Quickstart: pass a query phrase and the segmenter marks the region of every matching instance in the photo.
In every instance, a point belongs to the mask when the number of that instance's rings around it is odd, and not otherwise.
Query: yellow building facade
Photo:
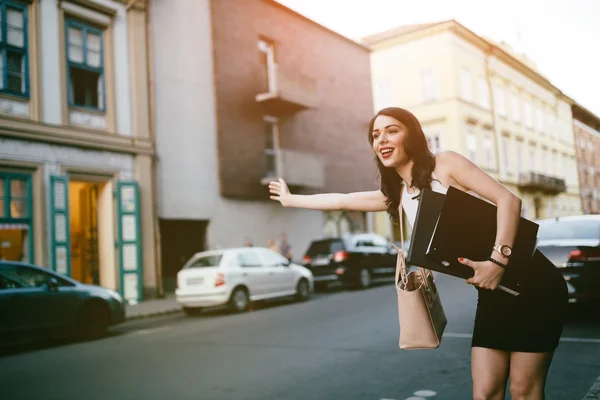
[[[371,64],[375,111],[391,105],[411,110],[421,122],[432,152],[452,150],[464,155],[509,188],[523,200],[523,216],[533,220],[581,213],[571,107],[573,101],[540,74],[529,60],[512,52],[506,45],[496,44],[477,35],[454,20],[432,24],[406,26],[365,38],[364,42],[372,48]],[[398,238],[385,215],[378,214],[373,217],[373,229],[383,235]]]

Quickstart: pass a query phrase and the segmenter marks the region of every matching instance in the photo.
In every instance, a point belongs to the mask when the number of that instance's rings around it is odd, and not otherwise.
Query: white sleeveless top
[[[410,194],[407,191],[407,186],[405,183],[403,186],[402,201],[402,206],[411,227],[414,226],[418,205],[418,199],[416,198],[419,194],[419,189],[415,190],[414,193]],[[431,190],[444,194],[448,193],[447,192],[447,188],[442,185],[437,179],[432,172]],[[478,194],[470,190],[468,193],[477,197],[482,198]]]

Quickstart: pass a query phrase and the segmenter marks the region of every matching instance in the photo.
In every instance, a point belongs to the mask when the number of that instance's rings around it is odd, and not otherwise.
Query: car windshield
[[[544,222],[539,224],[538,237],[539,240],[566,240],[589,239],[593,239],[600,240],[600,222],[589,220],[560,221],[552,221]]]
[[[306,254],[309,256],[323,255],[327,254],[331,254],[336,252],[346,250],[342,241],[338,239],[334,240],[330,239],[325,240],[313,241]]]
[[[198,268],[213,267],[219,266],[223,255],[221,254],[212,254],[214,255],[209,255],[191,259],[183,268],[184,269]]]

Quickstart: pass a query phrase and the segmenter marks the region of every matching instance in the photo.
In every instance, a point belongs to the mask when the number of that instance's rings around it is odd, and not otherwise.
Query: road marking
[[[405,399],[406,400],[427,400],[426,398],[422,397],[417,397],[413,396]]]
[[[432,397],[436,395],[437,394],[435,391],[429,390],[420,390],[413,393],[415,396],[424,397]]]
[[[561,342],[582,343],[589,343],[600,344],[600,339],[586,338],[563,337],[561,337],[560,340]],[[442,337],[461,338],[470,339],[472,338],[472,334],[463,333],[459,333],[445,332]]]
[[[127,335],[146,335],[161,332],[168,331],[172,329],[172,327],[168,325],[164,326],[158,327],[157,328],[145,329],[132,332]]]

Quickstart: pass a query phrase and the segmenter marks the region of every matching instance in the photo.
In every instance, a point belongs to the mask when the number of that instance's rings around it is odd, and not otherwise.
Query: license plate
[[[320,266],[329,264],[329,259],[327,258],[318,258],[320,259],[315,259],[312,264],[315,266]]]
[[[337,280],[339,276],[335,275],[324,275],[322,276],[315,276],[313,277],[314,281],[328,281]]]
[[[204,278],[202,277],[200,278],[188,278],[187,280],[187,284],[190,285],[198,285],[203,284],[204,280]]]

